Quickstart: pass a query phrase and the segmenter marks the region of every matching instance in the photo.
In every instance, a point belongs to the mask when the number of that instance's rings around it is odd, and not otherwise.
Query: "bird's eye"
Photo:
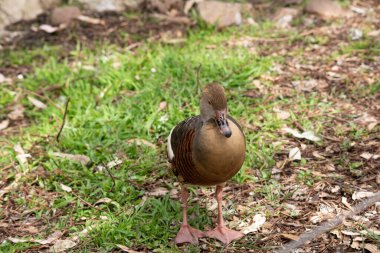
[[[208,100],[208,104],[212,105],[210,104],[212,104],[210,100]]]

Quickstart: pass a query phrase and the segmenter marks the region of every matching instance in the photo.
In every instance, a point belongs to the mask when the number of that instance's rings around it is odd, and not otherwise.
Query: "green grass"
[[[147,42],[135,52],[129,52],[114,45],[104,45],[92,50],[79,46],[63,59],[59,55],[59,47],[48,46],[26,52],[21,50],[3,52],[0,62],[2,66],[29,66],[33,69],[22,80],[18,80],[12,85],[0,85],[0,119],[5,118],[8,111],[8,106],[19,94],[29,125],[17,134],[0,138],[0,143],[5,143],[1,151],[5,156],[0,157],[0,168],[12,163],[18,164],[13,146],[18,142],[32,157],[27,165],[20,166],[16,169],[1,172],[10,183],[17,173],[28,171],[22,180],[23,184],[35,190],[26,197],[13,192],[5,195],[4,202],[12,199],[17,205],[22,206],[38,219],[49,220],[57,213],[61,213],[39,236],[43,238],[57,230],[66,230],[70,235],[91,225],[95,227],[75,250],[76,252],[107,251],[117,249],[116,244],[120,244],[133,248],[142,248],[159,252],[179,252],[178,248],[172,241],[179,227],[181,219],[180,203],[167,195],[155,198],[147,196],[147,191],[159,186],[174,189],[175,178],[168,171],[164,143],[171,128],[180,121],[199,112],[198,104],[199,98],[196,94],[196,68],[201,65],[199,80],[202,85],[214,81],[221,83],[226,89],[229,100],[229,112],[237,119],[258,129],[257,131],[245,128],[247,143],[247,156],[243,168],[231,181],[240,184],[267,181],[256,191],[269,201],[278,204],[283,193],[277,180],[271,178],[271,170],[276,163],[274,154],[285,147],[273,144],[280,136],[278,131],[284,124],[291,125],[297,121],[304,129],[322,132],[324,128],[322,115],[311,116],[305,112],[319,109],[323,114],[333,107],[314,92],[267,100],[272,94],[265,94],[258,98],[250,98],[244,95],[246,91],[253,88],[252,81],[264,75],[272,75],[270,70],[274,63],[281,63],[284,59],[278,56],[263,56],[252,54],[245,47],[228,47],[226,42],[243,34],[254,36],[272,37],[272,25],[265,23],[258,28],[230,29],[220,33],[209,27],[191,31],[184,45],[168,45],[155,42]],[[209,212],[197,202],[191,202],[189,210],[190,224],[201,229],[213,227]],[[92,163],[86,166],[54,156],[53,151],[90,156]],[[0,252],[16,252],[30,247],[31,243],[13,244],[7,242],[0,245]],[[317,179],[313,177],[311,169],[298,172],[296,179],[311,187]],[[66,121],[59,143],[54,140],[61,126],[65,103],[70,98]],[[98,171],[97,166],[105,164],[117,158],[123,159],[122,164],[108,170]],[[284,108],[292,113],[287,120],[277,119],[273,107]],[[28,95],[36,97],[48,105],[44,110],[35,108],[27,99]],[[131,143],[130,139],[141,139],[157,144],[157,148]],[[90,206],[80,199],[93,205],[101,198],[109,198],[114,202]],[[199,252],[199,248],[185,245],[187,252]],[[319,37],[314,43],[328,43],[328,37]],[[60,184],[71,186],[73,193],[63,191]],[[43,91],[54,85],[59,85],[59,89],[52,91]],[[164,100],[168,106],[160,111],[159,106]],[[354,43],[351,47],[361,49],[364,45]],[[360,138],[361,132],[354,129],[356,138]],[[259,170],[258,174],[252,173],[252,169]],[[42,168],[44,175],[36,173]],[[273,83],[268,81],[267,86],[272,87]],[[378,92],[378,84],[372,89]],[[39,189],[47,194],[39,194]]]

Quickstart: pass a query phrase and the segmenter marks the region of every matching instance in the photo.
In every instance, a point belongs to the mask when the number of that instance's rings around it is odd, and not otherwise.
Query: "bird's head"
[[[229,138],[232,134],[231,130],[228,124],[227,117],[228,110],[227,107],[227,102],[223,87],[218,84],[212,83],[203,88],[200,103],[201,118],[205,122],[213,118],[219,129],[220,133],[224,135],[225,137]]]

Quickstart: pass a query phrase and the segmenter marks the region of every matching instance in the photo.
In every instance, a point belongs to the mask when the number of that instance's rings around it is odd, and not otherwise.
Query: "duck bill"
[[[221,132],[221,134],[228,138],[232,135],[231,129],[230,128],[228,124],[227,117],[227,110],[223,110],[221,111],[217,111],[216,113],[216,117],[215,119],[220,132]]]

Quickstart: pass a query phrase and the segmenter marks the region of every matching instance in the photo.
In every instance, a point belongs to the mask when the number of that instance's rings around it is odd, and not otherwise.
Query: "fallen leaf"
[[[287,239],[293,240],[296,241],[300,238],[298,237],[300,236],[286,233],[283,233],[279,235],[281,235],[281,236]]]
[[[342,197],[342,203],[351,210],[353,210],[352,206],[349,204],[346,197]]]
[[[3,83],[8,83],[8,84],[12,83],[12,79],[10,78],[5,77],[4,75],[0,73],[0,84]]]
[[[33,97],[29,96],[27,97],[30,102],[36,107],[39,109],[45,109],[47,108],[46,104],[45,104],[39,100]]]
[[[78,243],[69,239],[64,239],[66,240],[57,240],[53,246],[51,248],[50,246],[49,252],[53,252],[56,253],[60,252],[64,252],[69,249],[75,247],[77,244]]]
[[[301,160],[301,152],[299,148],[297,147],[292,148],[289,152],[289,159],[292,160]]]
[[[115,201],[109,198],[105,197],[106,198],[102,198],[97,201],[96,201],[94,205],[106,204],[110,203],[118,207],[120,207],[119,203],[118,203]]]
[[[17,104],[13,106],[12,110],[8,115],[8,117],[9,119],[14,121],[20,119],[24,118],[24,107],[22,106],[23,105]]]
[[[9,125],[10,121],[7,119],[6,119],[0,122],[0,131],[6,129]]]
[[[107,163],[107,168],[110,169],[118,165],[122,164],[123,161],[121,159],[117,158],[116,159]]]
[[[325,157],[321,155],[318,151],[313,151],[312,154],[313,156],[319,159],[325,159]]]
[[[76,155],[64,153],[57,152],[53,152],[52,155],[56,157],[67,159],[73,161],[78,162],[84,166],[90,163],[91,161],[89,157],[85,155],[80,155],[76,154]]]
[[[361,117],[356,118],[354,121],[359,124],[367,127],[368,130],[371,130],[379,123],[376,117],[373,116],[366,112],[363,113],[359,116]]]
[[[245,234],[247,234],[258,231],[259,228],[265,223],[266,219],[266,217],[262,214],[258,213],[260,214],[256,214],[253,219],[253,223],[247,227],[242,230],[241,232]]]
[[[365,152],[363,153],[359,156],[367,160],[373,159],[375,160],[379,158],[380,156],[380,155],[374,154],[372,154],[368,152]]]
[[[67,192],[72,192],[72,188],[61,183],[60,185],[62,189],[63,190]]]
[[[277,117],[280,119],[284,120],[289,118],[292,115],[289,112],[281,110],[277,108],[274,108],[273,111],[277,113]]]
[[[31,155],[26,153],[25,152],[19,143],[18,143],[14,146],[14,150],[15,150],[17,154],[16,157],[18,160],[20,164],[26,164],[27,162],[27,158],[31,158]]]
[[[31,234],[35,234],[39,232],[39,231],[36,227],[32,226],[28,226],[28,227],[22,229],[25,231],[26,231]]]
[[[8,237],[7,240],[11,241],[13,243],[22,243],[29,242],[30,240],[22,238],[20,238]]]
[[[147,192],[147,195],[157,197],[166,195],[169,191],[169,190],[163,187],[158,187],[154,189],[152,190],[154,191]]]
[[[166,101],[162,101],[161,103],[160,101],[159,107],[159,111],[160,111],[166,108],[167,106],[167,102]]]
[[[120,244],[117,244],[115,245],[119,248],[124,252],[131,253],[140,253],[140,251],[137,251],[130,249],[129,248],[125,246]]]
[[[317,136],[316,135],[314,132],[310,131],[308,131],[301,133],[296,130],[286,127],[282,128],[282,131],[292,134],[294,137],[298,138],[305,139],[316,142],[321,140],[321,138]]]
[[[152,148],[157,148],[155,147],[157,146],[152,143],[146,140],[142,139],[134,138],[135,139],[131,139],[127,141],[127,142],[131,144],[135,144],[139,146],[141,145],[145,145]]]
[[[43,245],[48,244],[50,244],[62,237],[63,233],[64,232],[59,231],[55,231],[54,233],[50,235],[47,239],[35,239],[30,241],[35,242]]]
[[[354,200],[358,200],[364,198],[371,197],[375,195],[375,193],[366,191],[358,191],[360,192],[355,191],[352,196],[353,201]]]
[[[59,27],[52,26],[48,24],[43,24],[39,26],[39,30],[43,31],[50,34],[51,33],[58,32],[56,31],[63,30]]]
[[[340,232],[344,235],[351,236],[360,236],[360,233],[347,230],[343,230]]]

